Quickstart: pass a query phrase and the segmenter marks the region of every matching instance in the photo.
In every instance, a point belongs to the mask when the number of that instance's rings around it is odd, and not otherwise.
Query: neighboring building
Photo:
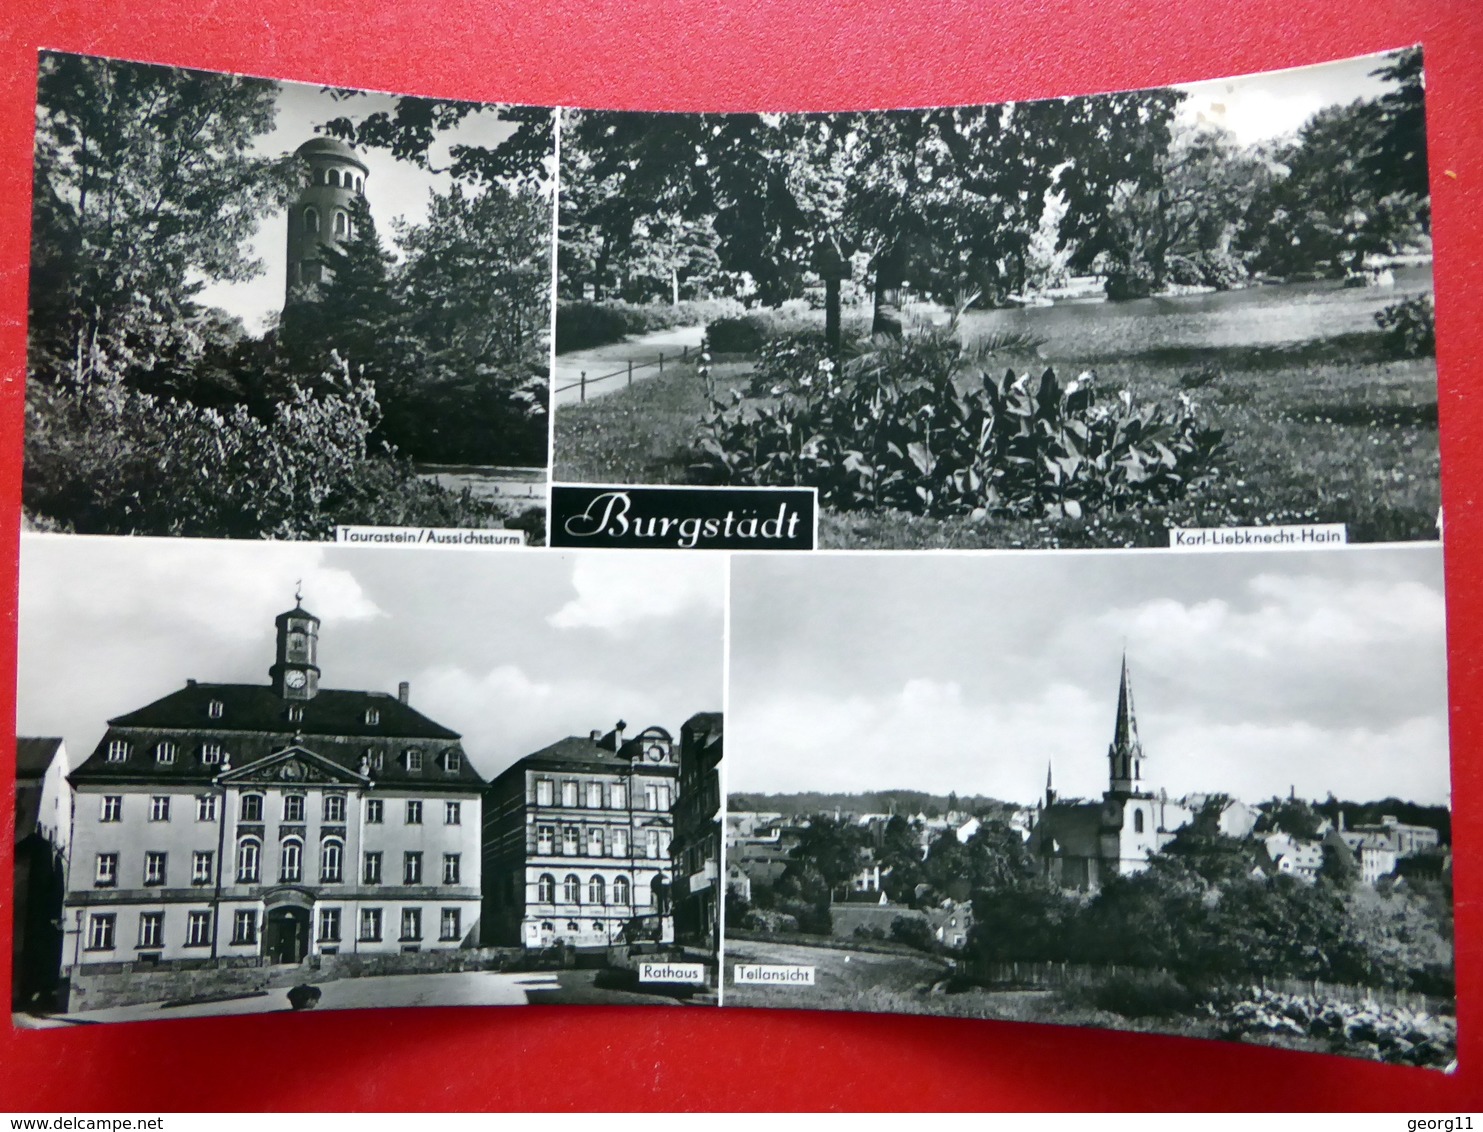
[[[945,900],[940,906],[927,910],[927,918],[935,939],[945,947],[956,950],[966,946],[972,923],[972,906],[970,901]]]
[[[336,249],[353,234],[353,201],[364,195],[364,183],[369,170],[350,146],[336,138],[321,136],[302,143],[295,154],[308,165],[307,182],[288,210],[285,302],[290,305],[308,289],[326,281],[333,274],[325,260],[325,251]]]
[[[1151,855],[1164,847],[1191,817],[1187,808],[1153,792],[1146,771],[1146,757],[1139,739],[1127,657],[1123,658],[1113,740],[1108,749],[1109,785],[1101,803],[1058,803],[1048,772],[1045,801],[1029,838],[1028,849],[1037,859],[1043,874],[1065,888],[1095,891],[1108,876],[1142,871]]]
[[[1363,845],[1387,848],[1399,859],[1438,848],[1440,841],[1439,831],[1431,827],[1402,823],[1394,815],[1383,815],[1379,823],[1363,824],[1346,828],[1342,811],[1338,820],[1338,832],[1351,849],[1357,851]]]
[[[1257,865],[1265,875],[1290,875],[1309,883],[1316,881],[1322,871],[1324,858],[1322,841],[1300,839],[1283,832],[1275,832],[1261,837],[1257,854]]]
[[[69,943],[65,958],[74,973],[127,976],[136,966],[296,964],[310,954],[389,953],[460,948],[478,938],[482,781],[464,756],[459,735],[413,710],[405,682],[398,695],[322,688],[317,653],[320,620],[298,604],[276,618],[276,654],[268,685],[187,683],[184,688],[113,720],[95,750],[70,777],[76,793],[73,851],[67,900]]]
[[[634,928],[673,943],[670,854],[674,828],[671,811],[679,785],[678,755],[670,732],[653,726],[626,740],[622,721],[610,733],[568,737],[521,759],[493,780],[486,792],[484,846],[484,942],[540,949],[560,942],[580,948],[604,947],[618,939],[633,920],[643,917]]]
[[[63,739],[18,737],[16,744],[13,921],[12,1004],[16,1009],[34,1005],[50,1008],[58,982],[63,952],[63,907],[72,823],[72,792],[66,776],[70,768]]]
[[[1339,827],[1326,832],[1325,842],[1333,852],[1346,854],[1351,865],[1364,883],[1372,885],[1382,878],[1395,872],[1400,855],[1392,838],[1383,832],[1356,833],[1352,830],[1343,830],[1342,819]]]
[[[673,804],[674,831],[671,852],[674,864],[674,913],[676,938],[679,942],[714,950],[719,940],[719,863],[721,859],[720,770],[723,746],[723,716],[718,711],[694,714],[680,729],[678,792]]]
[[[750,878],[735,861],[728,861],[726,871],[727,880],[726,887],[727,893],[738,897],[741,901],[750,904],[752,899],[752,883]]]

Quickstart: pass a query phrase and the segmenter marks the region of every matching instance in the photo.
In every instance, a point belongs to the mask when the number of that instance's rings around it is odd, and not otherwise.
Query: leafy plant
[[[1385,348],[1393,357],[1416,358],[1435,355],[1435,312],[1430,294],[1424,293],[1388,306],[1375,314],[1375,321],[1383,332]]]
[[[1095,373],[1087,372],[1064,384],[1050,368],[1038,375],[981,373],[978,388],[959,389],[962,349],[951,329],[905,336],[841,367],[820,350],[795,344],[779,348],[765,358],[770,400],[752,403],[733,390],[729,404],[713,401],[697,443],[701,459],[695,470],[705,478],[726,483],[815,486],[825,504],[844,510],[897,509],[930,515],[1070,517],[1176,499],[1213,474],[1222,448],[1220,432],[1201,425],[1195,405],[1182,393],[1175,408],[1135,404],[1129,392],[1099,399]]]

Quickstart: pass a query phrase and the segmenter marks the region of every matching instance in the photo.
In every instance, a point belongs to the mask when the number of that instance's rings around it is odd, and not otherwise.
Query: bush
[[[1244,262],[1227,252],[1215,250],[1199,251],[1191,258],[1200,275],[1199,282],[1220,291],[1230,290],[1244,282],[1249,274]]]
[[[1152,294],[1154,283],[1153,272],[1148,266],[1140,262],[1134,263],[1113,263],[1105,269],[1104,289],[1109,300],[1118,301],[1145,298]]]
[[[740,315],[744,309],[739,301],[728,299],[683,301],[679,304],[638,304],[615,300],[599,302],[573,300],[557,303],[556,350],[562,352],[589,348],[619,341],[628,336],[685,326],[701,325],[716,318]]]
[[[1128,970],[1105,976],[1091,983],[1075,988],[1071,995],[1095,1007],[1130,1018],[1163,1018],[1194,1014],[1201,1004],[1201,998],[1172,975],[1163,971]]]
[[[890,930],[890,938],[894,941],[902,943],[922,951],[935,951],[936,942],[930,925],[923,919],[912,917],[896,917],[892,922]]]
[[[1425,293],[1391,305],[1376,313],[1374,317],[1382,331],[1386,351],[1394,357],[1415,358],[1435,355],[1435,313],[1431,295]]]
[[[1168,282],[1183,286],[1204,286],[1204,274],[1198,264],[1192,258],[1180,255],[1172,255],[1167,260],[1165,266],[1165,277]]]
[[[785,375],[774,402],[754,406],[733,390],[730,404],[713,401],[697,440],[699,477],[722,483],[817,487],[822,503],[843,510],[898,509],[926,515],[1069,517],[1176,499],[1213,474],[1223,434],[1201,426],[1195,406],[1184,393],[1173,410],[1155,404],[1135,405],[1129,392],[1099,402],[1095,374],[1087,373],[1064,385],[1049,368],[1036,381],[1028,374],[981,375],[981,387],[960,391],[955,383],[963,358],[955,336],[937,331],[908,336],[851,363],[842,378],[832,361],[800,348],[789,371],[781,355],[772,360]]]

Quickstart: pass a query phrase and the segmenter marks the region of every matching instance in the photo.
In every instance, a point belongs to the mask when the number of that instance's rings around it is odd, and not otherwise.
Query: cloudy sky
[[[358,120],[376,111],[392,111],[398,98],[394,95],[366,92],[345,98],[314,84],[280,83],[275,130],[259,139],[253,151],[274,158],[293,151],[317,134],[317,128],[332,118],[347,116]],[[253,279],[242,283],[212,283],[202,293],[199,300],[242,318],[250,332],[258,333],[282,310],[286,264],[286,220],[284,212],[273,213],[262,222],[251,245],[252,254],[265,268]],[[400,219],[415,223],[425,219],[430,192],[446,192],[453,179],[393,158],[387,149],[370,149],[359,152],[369,171],[365,184],[366,200],[382,239],[393,249],[393,222]],[[430,157],[433,168],[446,168],[451,144],[493,147],[510,135],[515,127],[500,118],[499,107],[492,105],[465,118],[456,129],[444,132],[432,146]]]
[[[1296,788],[1300,796],[1376,799],[1392,794],[1426,803],[1446,802],[1449,793],[1441,551],[1427,546],[1216,555],[1149,552],[1014,554],[739,556],[733,561],[726,788],[731,791],[919,789],[981,793],[1028,804],[1042,794],[1048,760],[1063,796],[1098,797],[1106,787],[1121,652],[1126,644],[1148,772],[1170,794],[1221,790],[1254,802]]]
[[[75,763],[92,751],[109,717],[131,711],[181,687],[186,680],[267,684],[274,645],[273,617],[292,606],[295,584],[302,578],[304,606],[322,619],[319,660],[324,687],[396,692],[399,680],[410,680],[412,706],[461,734],[473,764],[487,776],[559,738],[626,720],[634,730],[656,723],[675,733],[693,712],[722,710],[724,560],[721,556],[630,552],[417,551],[301,544],[30,535],[22,537],[19,634],[18,734],[63,736]]]
[[[1392,86],[1370,74],[1386,61],[1384,53],[1261,74],[1179,85],[1188,95],[1179,112],[1188,119],[1220,125],[1232,131],[1242,145],[1294,133],[1312,114],[1326,106],[1349,103],[1359,98],[1374,98]]]

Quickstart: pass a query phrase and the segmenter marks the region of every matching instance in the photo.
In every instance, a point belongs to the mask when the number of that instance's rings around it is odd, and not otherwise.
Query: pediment
[[[302,746],[294,745],[249,764],[224,772],[216,780],[223,784],[296,785],[326,784],[365,785],[370,780]]]

